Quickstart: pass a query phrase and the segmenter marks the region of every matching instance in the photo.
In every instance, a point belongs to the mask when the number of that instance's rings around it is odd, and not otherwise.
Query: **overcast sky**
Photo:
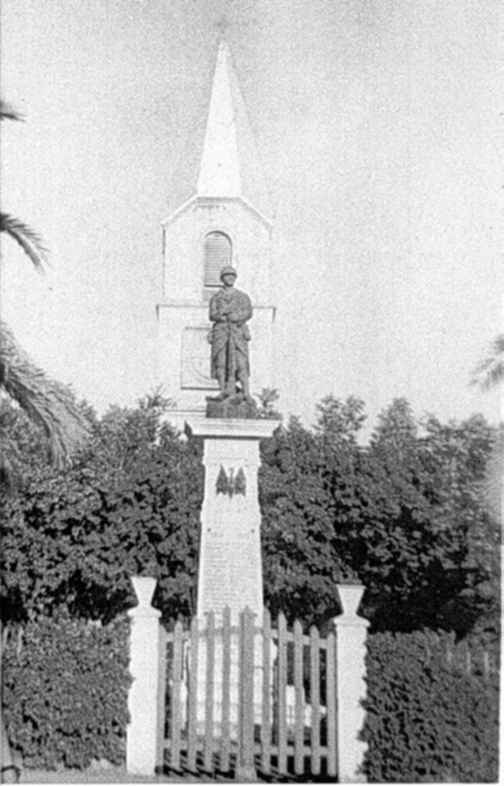
[[[35,274],[12,243],[3,242],[2,312],[35,360],[102,410],[110,403],[130,403],[155,386],[156,306],[161,294],[161,222],[184,191],[181,163],[195,161],[194,141],[205,122],[221,17],[227,18],[226,36],[264,166],[274,211],[273,276],[278,313],[277,347],[280,408],[312,421],[314,404],[326,393],[363,397],[371,419],[396,396],[407,396],[418,415],[430,410],[444,419],[481,411],[494,422],[498,417],[498,394],[481,394],[468,386],[471,371],[503,324],[502,157],[504,150],[504,101],[498,63],[498,37],[502,24],[502,0],[211,0],[2,0],[2,96],[26,116],[26,122],[2,124],[2,208],[38,228],[50,251],[51,269],[44,279]]]

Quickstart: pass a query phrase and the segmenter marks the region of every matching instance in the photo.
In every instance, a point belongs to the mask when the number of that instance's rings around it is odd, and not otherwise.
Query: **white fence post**
[[[337,654],[336,680],[337,684],[337,736],[338,782],[366,782],[365,775],[359,771],[364,759],[366,743],[358,738],[364,725],[365,711],[361,703],[366,695],[365,668],[366,642],[368,620],[358,615],[357,610],[365,588],[361,585],[338,585],[338,591],[342,607],[344,612],[333,620],[336,628]]]
[[[131,622],[130,649],[130,673],[133,679],[129,692],[128,701],[130,720],[127,729],[127,742],[126,765],[128,772],[140,775],[154,775],[156,764],[158,673],[159,619],[161,612],[151,606],[151,601],[156,585],[156,579],[148,577],[132,577],[132,581],[139,604],[128,612]]]

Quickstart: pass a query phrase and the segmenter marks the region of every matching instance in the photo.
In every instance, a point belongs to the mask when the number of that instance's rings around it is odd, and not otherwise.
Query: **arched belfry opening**
[[[226,265],[231,265],[233,257],[232,241],[228,235],[221,231],[212,231],[207,234],[204,239],[203,249],[204,261],[204,276],[203,281],[205,294],[209,296],[221,285],[220,278],[220,270]]]

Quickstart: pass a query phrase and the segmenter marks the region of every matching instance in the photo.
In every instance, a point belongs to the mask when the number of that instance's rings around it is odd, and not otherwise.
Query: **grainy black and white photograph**
[[[5,0],[1,7],[0,509],[1,666],[1,781],[5,783],[493,783],[504,780],[499,754],[501,603],[501,522],[504,468],[503,5],[496,0]]]

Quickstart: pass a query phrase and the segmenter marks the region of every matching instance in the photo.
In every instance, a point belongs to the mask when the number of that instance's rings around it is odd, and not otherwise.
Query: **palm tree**
[[[36,269],[43,273],[46,254],[46,250],[43,246],[40,237],[28,226],[16,218],[4,213],[0,213],[0,232],[4,232],[16,242],[17,242],[28,257]]]
[[[23,120],[22,116],[7,103],[0,98],[0,119]]]
[[[497,387],[504,379],[504,334],[500,333],[494,340],[491,346],[489,355],[480,362],[476,367],[473,373],[471,384],[476,385],[485,391]]]
[[[46,251],[38,234],[22,221],[6,213],[0,212],[0,232],[5,233],[19,245],[39,272],[43,272],[46,259]],[[8,104],[4,101],[0,99],[0,121],[7,120],[23,121],[22,116],[18,113]]]
[[[12,332],[4,322],[0,321],[0,391],[7,395],[25,411],[32,421],[42,428],[48,440],[50,460],[60,468],[87,433],[87,422],[77,405],[69,389],[51,379],[33,363],[17,342]],[[45,268],[47,253],[38,234],[20,220],[8,214],[0,213],[0,231],[15,241],[22,249],[34,267],[42,273]],[[21,116],[4,101],[0,101],[0,120],[22,120]],[[0,443],[4,454],[8,452],[8,436],[0,425]]]
[[[49,458],[56,467],[61,468],[84,439],[88,430],[88,425],[85,417],[79,408],[69,388],[52,379],[33,363],[26,353],[19,345],[10,329],[4,322],[0,322],[0,388],[25,411],[29,418],[42,429],[47,439]],[[8,448],[8,435],[2,431],[0,423],[0,446]]]
[[[504,424],[497,431],[495,443],[488,461],[485,479],[483,488],[485,501],[490,512],[499,520],[504,512]],[[488,356],[479,363],[474,370],[471,383],[484,391],[492,390],[504,382],[504,333],[497,335],[492,344]]]

